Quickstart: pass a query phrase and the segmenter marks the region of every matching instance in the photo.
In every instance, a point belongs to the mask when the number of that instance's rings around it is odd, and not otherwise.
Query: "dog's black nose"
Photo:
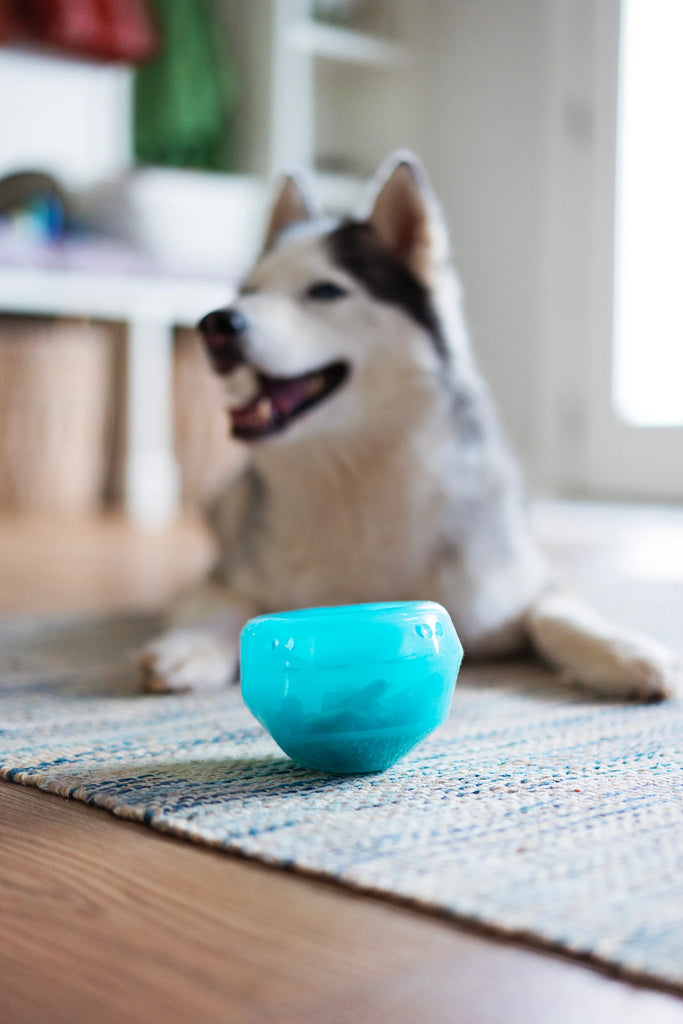
[[[244,361],[244,354],[241,343],[248,329],[246,318],[238,310],[229,307],[208,313],[199,323],[198,327],[202,334],[208,354],[214,369],[221,374],[227,374]]]
[[[206,335],[223,335],[232,336],[245,333],[247,329],[247,320],[237,309],[228,308],[217,310],[209,313],[199,323],[199,329]]]

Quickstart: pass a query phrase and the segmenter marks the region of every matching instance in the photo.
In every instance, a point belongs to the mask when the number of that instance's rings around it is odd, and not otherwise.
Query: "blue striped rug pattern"
[[[365,777],[331,777],[295,766],[279,750],[242,704],[238,686],[213,696],[154,696],[137,693],[131,654],[155,627],[149,619],[122,618],[96,621],[15,621],[0,625],[0,775],[84,802],[174,835],[377,894],[389,896],[594,961],[623,974],[683,988],[683,701],[637,706],[600,701],[563,689],[547,671],[525,662],[466,667],[457,686],[450,721],[389,772]]]

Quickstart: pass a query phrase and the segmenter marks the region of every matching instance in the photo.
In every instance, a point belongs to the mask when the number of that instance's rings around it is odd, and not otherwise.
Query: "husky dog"
[[[199,325],[215,372],[225,377],[232,434],[248,447],[246,467],[217,499],[210,516],[221,554],[211,578],[178,608],[169,630],[144,649],[140,662],[148,690],[216,690],[237,677],[239,630],[251,616],[277,610],[361,602],[431,599],[448,608],[468,656],[499,656],[531,649],[577,684],[617,698],[662,699],[672,690],[678,671],[674,657],[659,643],[609,624],[577,598],[556,588],[530,533],[518,471],[504,441],[489,394],[475,366],[463,318],[459,282],[452,267],[443,219],[422,167],[411,154],[399,152],[380,169],[373,203],[359,218],[332,222],[316,214],[300,179],[285,176],[273,205],[260,259],[230,306],[207,314]]]

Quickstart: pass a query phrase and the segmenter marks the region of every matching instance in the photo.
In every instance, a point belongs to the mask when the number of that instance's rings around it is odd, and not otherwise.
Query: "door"
[[[676,0],[595,0],[578,5],[569,0],[559,3],[556,42],[557,71],[552,116],[558,125],[550,180],[548,325],[551,377],[547,407],[549,475],[559,489],[597,497],[683,500],[683,186],[683,4]]]

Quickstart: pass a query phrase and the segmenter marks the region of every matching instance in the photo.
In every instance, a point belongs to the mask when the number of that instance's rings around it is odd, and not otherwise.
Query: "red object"
[[[61,53],[107,61],[130,63],[140,63],[152,57],[157,51],[160,43],[159,34],[148,0],[24,0],[18,5],[10,0],[0,0],[0,16],[4,8],[13,13],[12,35],[40,47]],[[17,30],[16,20],[20,22]]]
[[[21,33],[21,27],[19,19],[17,15],[17,7],[16,0],[0,0],[0,43],[13,40]]]

